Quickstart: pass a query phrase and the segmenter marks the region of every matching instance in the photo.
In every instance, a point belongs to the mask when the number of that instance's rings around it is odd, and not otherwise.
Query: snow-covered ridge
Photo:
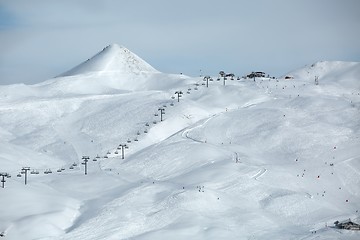
[[[107,46],[101,51],[89,59],[68,71],[64,73],[59,75],[59,77],[68,76],[72,76],[82,74],[86,74],[96,72],[110,72],[125,73],[138,74],[144,72],[158,73],[159,71],[154,68],[138,56],[126,48],[122,46],[116,44],[112,44]]]

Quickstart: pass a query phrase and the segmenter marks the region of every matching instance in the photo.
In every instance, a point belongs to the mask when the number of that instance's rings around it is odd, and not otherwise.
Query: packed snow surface
[[[0,230],[6,239],[259,239],[360,239],[360,232],[333,228],[333,221],[350,219],[359,223],[360,197],[360,95],[359,83],[360,63],[320,62],[287,74],[293,78],[219,79],[215,76],[206,84],[202,77],[190,77],[160,73],[126,48],[110,45],[89,60],[56,78],[36,85],[12,85],[0,87],[0,171],[11,174],[0,190]],[[29,167],[26,186],[24,173],[17,176],[23,167]],[[82,157],[89,156],[86,175]],[[316,76],[319,84],[313,83]]]

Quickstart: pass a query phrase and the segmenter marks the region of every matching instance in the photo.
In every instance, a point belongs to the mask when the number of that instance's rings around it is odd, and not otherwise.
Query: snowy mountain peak
[[[138,74],[141,72],[150,72],[155,73],[159,72],[149,64],[138,56],[126,48],[117,44],[112,44],[107,46],[101,51],[89,59],[70,70],[60,75],[60,77],[92,73],[106,73],[111,72],[131,74]]]

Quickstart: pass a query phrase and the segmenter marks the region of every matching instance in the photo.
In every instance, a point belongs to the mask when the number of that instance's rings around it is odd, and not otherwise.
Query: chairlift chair
[[[60,169],[63,171],[66,169],[63,167]]]
[[[70,169],[74,169],[74,166],[72,165],[68,168]]]
[[[139,140],[136,138],[133,140],[137,142]]]
[[[77,166],[77,163],[73,163],[72,166],[75,166],[73,167]]]
[[[95,158],[92,160],[95,162],[98,160]]]
[[[118,154],[118,151],[115,151],[114,154]]]
[[[57,172],[60,173],[61,171],[61,169],[58,169]]]
[[[171,103],[170,106],[174,106],[174,103]]]
[[[154,116],[158,116],[158,113],[155,113]]]
[[[131,143],[131,140],[129,139],[128,138],[127,143]]]
[[[144,133],[148,133],[148,131],[146,130],[144,130]]]
[[[107,154],[106,156],[105,154],[104,158],[108,158]]]
[[[149,126],[149,123],[146,123],[145,126]]]
[[[107,154],[111,154],[109,150],[107,153]]]
[[[21,177],[23,176],[19,173],[18,175],[17,173],[17,177]]]
[[[36,172],[37,171],[33,170],[29,173],[34,174],[36,174]]]

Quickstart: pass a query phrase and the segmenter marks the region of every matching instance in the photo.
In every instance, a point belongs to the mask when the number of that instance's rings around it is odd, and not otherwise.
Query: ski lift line
[[[72,170],[76,168],[74,167],[78,167],[78,164],[74,162],[74,163],[67,167],[67,168],[63,166],[59,167],[55,167],[37,168],[30,168],[29,166],[29,170],[31,169],[33,170],[29,173],[32,174],[40,174],[40,172],[44,172],[44,174],[50,174],[54,172],[50,169],[58,169],[55,171],[61,173],[59,172],[65,171],[68,169]],[[188,94],[191,89],[192,89],[193,85],[195,85],[195,90],[198,90],[198,86],[202,85],[200,84],[201,82],[200,81],[196,83],[189,86],[187,92]],[[98,154],[93,160],[94,162],[101,158]],[[184,91],[178,91],[178,95],[181,94],[181,98],[182,97],[185,90]],[[108,158],[107,154],[111,154],[109,150],[106,155],[102,158]],[[22,177],[22,172],[18,174],[17,173],[17,177]],[[170,106],[174,106],[174,103],[172,102],[166,104],[169,104]],[[148,122],[144,125],[148,127],[151,125]],[[148,133],[148,130],[146,129],[145,128],[144,133]],[[155,120],[151,123],[156,124],[157,124],[157,120],[156,122]],[[171,99],[174,100],[176,96],[172,96]],[[162,104],[163,107],[165,107],[168,105]],[[136,137],[134,141],[138,141],[138,139]],[[124,148],[128,149],[128,145]],[[153,114],[158,116],[158,114],[157,113]],[[132,141],[128,140],[128,144],[129,143]],[[88,158],[90,159],[89,157],[85,156]]]

